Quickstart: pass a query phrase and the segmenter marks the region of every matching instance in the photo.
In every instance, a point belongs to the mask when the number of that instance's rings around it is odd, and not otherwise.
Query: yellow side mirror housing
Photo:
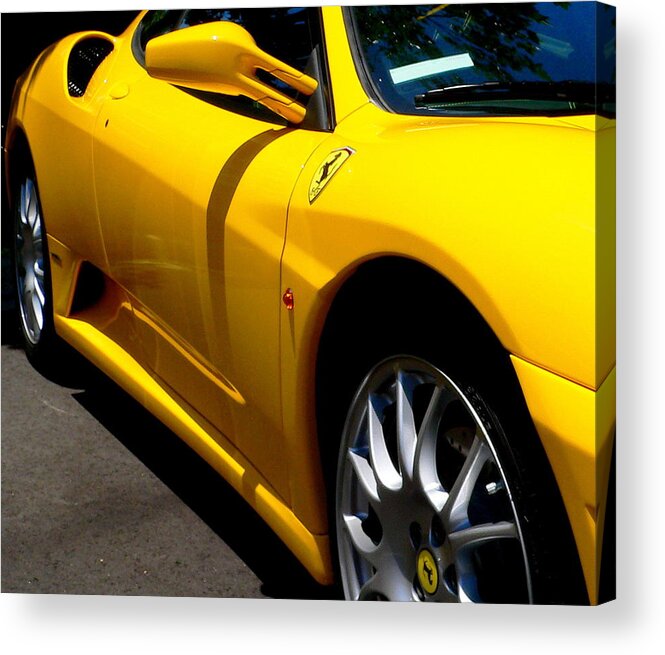
[[[256,75],[257,69],[262,69],[298,91],[310,96],[317,89],[317,81],[258,48],[251,34],[238,24],[227,21],[219,21],[185,28],[157,37],[149,41],[146,48],[146,68],[152,77],[191,89],[220,93],[233,96],[244,95],[260,103],[292,123],[302,123],[306,113],[304,106],[259,79]]]

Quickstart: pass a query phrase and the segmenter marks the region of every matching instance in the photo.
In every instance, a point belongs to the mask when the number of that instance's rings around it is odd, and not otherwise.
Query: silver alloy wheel
[[[338,547],[344,592],[347,599],[458,602],[533,602],[527,556],[513,499],[487,428],[469,399],[445,374],[426,361],[401,355],[378,364],[366,377],[350,407],[341,444],[337,482],[336,505]]]
[[[44,323],[46,298],[43,238],[44,232],[42,215],[36,188],[33,179],[27,178],[20,187],[19,200],[15,222],[16,258],[16,277],[19,307],[23,331],[28,341],[35,346],[39,343]]]

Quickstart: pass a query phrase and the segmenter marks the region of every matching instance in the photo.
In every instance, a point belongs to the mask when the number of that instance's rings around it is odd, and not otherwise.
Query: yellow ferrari
[[[145,11],[119,37],[95,31],[73,34],[44,51],[16,84],[5,147],[7,182],[12,206],[13,256],[21,331],[28,357],[38,368],[55,364],[63,341],[72,345],[164,422],[232,484],[322,584],[337,583],[347,599],[512,603],[597,603],[615,421],[614,237],[615,88],[614,9],[600,3],[546,3]]]

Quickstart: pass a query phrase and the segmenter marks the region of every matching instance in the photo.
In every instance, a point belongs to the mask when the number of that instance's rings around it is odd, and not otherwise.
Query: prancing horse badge
[[[308,195],[310,204],[315,200],[333,176],[347,159],[356,151],[349,147],[344,147],[331,152],[317,169],[311,181]]]

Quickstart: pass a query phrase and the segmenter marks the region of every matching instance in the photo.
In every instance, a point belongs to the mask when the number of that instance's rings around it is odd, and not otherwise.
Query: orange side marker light
[[[292,288],[287,288],[283,295],[282,299],[287,310],[291,311],[294,307],[294,294]]]

